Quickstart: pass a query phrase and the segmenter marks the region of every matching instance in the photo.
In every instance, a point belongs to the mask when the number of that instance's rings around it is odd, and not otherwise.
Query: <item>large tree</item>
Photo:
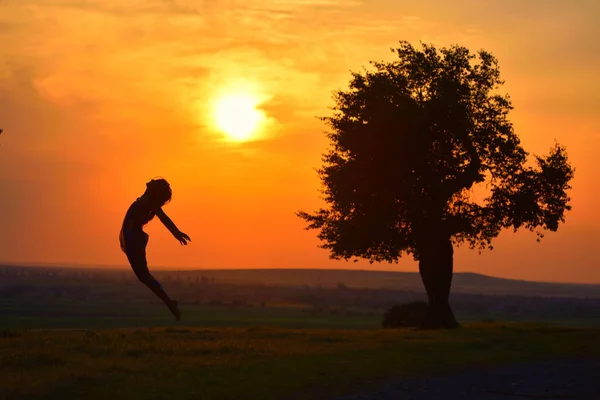
[[[317,229],[323,246],[334,259],[367,259],[371,262],[397,262],[402,255],[410,255],[417,261],[429,302],[429,312],[423,326],[427,328],[451,328],[459,326],[448,303],[453,271],[453,247],[466,243],[473,249],[492,249],[491,242],[505,228],[526,228],[543,237],[543,230],[556,231],[570,205],[567,192],[574,173],[563,147],[555,143],[548,155],[531,157],[523,148],[507,116],[512,107],[509,97],[498,90],[502,84],[497,59],[484,50],[474,54],[461,45],[439,49],[423,44],[421,50],[403,41],[394,51],[398,57],[392,62],[371,62],[373,68],[352,75],[348,90],[335,92],[332,116],[322,118],[330,128],[327,133],[331,146],[323,159],[324,164],[319,171],[327,207],[313,213],[297,212],[308,224],[307,229]]]

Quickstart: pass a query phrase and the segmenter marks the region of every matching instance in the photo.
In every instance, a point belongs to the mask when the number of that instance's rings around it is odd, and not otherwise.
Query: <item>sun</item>
[[[252,140],[256,135],[260,125],[266,118],[264,112],[258,109],[259,99],[251,94],[247,93],[231,93],[220,96],[214,103],[214,116],[217,128],[225,134],[228,140],[238,142],[242,142]]]

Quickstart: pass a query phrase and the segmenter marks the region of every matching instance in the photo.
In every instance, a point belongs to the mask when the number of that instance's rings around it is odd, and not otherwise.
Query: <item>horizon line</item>
[[[152,269],[157,272],[225,271],[251,271],[270,270],[325,271],[352,272],[398,273],[401,274],[415,274],[419,275],[419,271],[407,271],[376,269],[356,269],[334,268],[301,268],[271,267],[261,267],[241,268],[237,267],[215,268],[190,267],[188,268],[176,268],[164,266],[157,266]],[[4,262],[0,261],[0,266],[19,267],[46,267],[63,268],[86,269],[132,270],[129,265],[99,264],[66,263],[54,262]],[[470,274],[494,279],[514,281],[531,283],[546,284],[589,286],[599,286],[600,282],[577,282],[551,281],[531,280],[514,278],[497,276],[468,271],[454,272],[453,275]]]

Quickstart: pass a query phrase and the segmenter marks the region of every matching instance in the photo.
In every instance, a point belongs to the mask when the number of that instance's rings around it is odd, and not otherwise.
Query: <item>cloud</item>
[[[12,46],[1,51],[8,57],[18,57],[29,65],[37,67],[35,85],[44,97],[63,106],[71,106],[96,100],[106,101],[112,104],[128,103],[135,96],[140,100],[174,95],[180,82],[188,86],[190,80],[235,73],[241,74],[283,75],[287,70],[289,77],[307,59],[314,59],[327,50],[317,50],[316,33],[308,34],[305,39],[296,30],[306,19],[294,14],[298,7],[341,5],[331,1],[305,1],[291,2],[265,1],[248,3],[238,2],[221,3],[205,2],[194,8],[195,2],[157,1],[132,1],[120,3],[93,1],[81,2],[48,0],[38,2],[33,6],[13,6],[10,15],[22,24],[19,28],[10,28]],[[28,16],[22,12],[26,9],[33,11]],[[203,15],[196,13],[200,7]],[[35,25],[35,32],[28,28]]]
[[[175,113],[172,107],[184,107],[176,114],[198,119],[196,107],[210,101],[216,87],[228,81],[244,78],[258,81],[262,91],[287,101],[273,110],[281,113],[281,119],[289,119],[295,113],[284,108],[296,108],[300,114],[321,114],[330,104],[331,91],[347,85],[350,70],[358,70],[372,60],[391,58],[389,51],[400,39],[429,41],[443,45],[457,43],[488,48],[501,55],[501,65],[511,83],[541,87],[561,66],[577,68],[579,76],[571,76],[572,80],[592,81],[600,52],[584,51],[584,45],[571,46],[565,38],[571,28],[578,39],[593,46],[593,28],[580,23],[589,17],[587,13],[568,11],[557,2],[540,13],[538,6],[510,4],[483,20],[480,14],[490,12],[487,5],[465,0],[465,12],[433,1],[420,6],[381,0],[372,2],[324,0],[254,0],[204,1],[148,0],[108,1],[41,0],[35,3],[7,2],[0,17],[0,40],[9,44],[0,50],[4,63],[0,63],[0,79],[6,79],[12,68],[28,67],[32,72],[32,82],[39,95],[60,107],[105,119],[136,121],[144,114]],[[565,95],[554,104],[576,104],[593,112],[593,85],[578,86],[579,99],[562,83],[554,90]],[[547,98],[548,94],[531,90],[525,103]],[[522,21],[529,18],[506,32],[502,20]],[[506,45],[514,42],[538,44],[522,48]],[[561,57],[561,46],[570,46],[569,53]],[[539,60],[550,63],[553,68],[542,68]],[[546,42],[560,45],[545,48]]]

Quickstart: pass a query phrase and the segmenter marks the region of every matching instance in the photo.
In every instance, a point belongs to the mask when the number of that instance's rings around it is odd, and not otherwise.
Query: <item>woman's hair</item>
[[[170,185],[165,179],[161,178],[155,178],[146,183],[146,190],[145,194],[149,197],[161,207],[170,201],[172,196],[172,193]]]

